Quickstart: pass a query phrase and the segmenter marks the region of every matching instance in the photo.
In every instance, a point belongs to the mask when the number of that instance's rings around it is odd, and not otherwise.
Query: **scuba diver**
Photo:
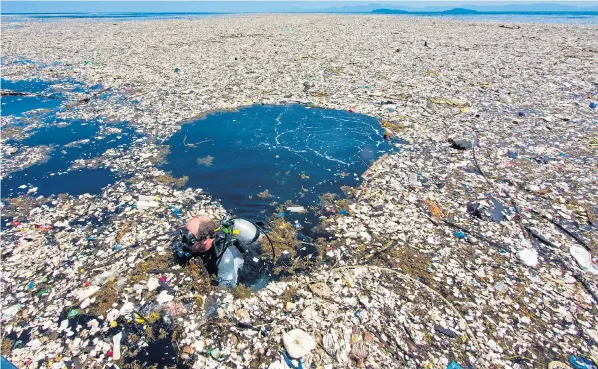
[[[227,216],[218,225],[206,214],[192,217],[179,232],[180,238],[175,247],[175,255],[182,260],[187,260],[195,256],[200,256],[210,276],[215,276],[219,286],[236,286],[238,282],[251,281],[256,277],[263,274],[263,270],[267,267],[266,263],[259,258],[261,251],[261,245],[259,241],[264,232],[258,225],[243,219]]]

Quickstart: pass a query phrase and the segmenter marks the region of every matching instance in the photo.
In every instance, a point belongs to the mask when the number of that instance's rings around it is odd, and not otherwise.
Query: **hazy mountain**
[[[461,15],[474,14],[478,13],[478,11],[470,9],[462,8],[455,8],[441,12],[442,14],[451,15]]]
[[[377,11],[381,9],[385,11],[396,10],[411,12],[443,12],[458,8],[482,12],[531,12],[580,11],[598,11],[598,2],[578,2],[556,3],[535,3],[529,2],[525,3],[515,4],[492,2],[469,3],[448,1],[446,2],[402,2],[380,3],[360,3],[328,8],[322,11],[327,12],[341,12],[345,13],[370,12]]]
[[[409,12],[404,10],[394,9],[374,9],[376,10],[372,10],[371,13],[378,14],[409,14]]]

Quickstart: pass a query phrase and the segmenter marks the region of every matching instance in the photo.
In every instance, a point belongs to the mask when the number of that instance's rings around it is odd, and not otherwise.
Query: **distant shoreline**
[[[456,8],[444,11],[430,12],[418,12],[395,9],[388,9],[382,8],[373,10],[370,12],[371,14],[390,15],[396,14],[397,15],[530,15],[534,16],[541,15],[587,15],[598,16],[598,11],[478,11],[470,9],[460,8]]]

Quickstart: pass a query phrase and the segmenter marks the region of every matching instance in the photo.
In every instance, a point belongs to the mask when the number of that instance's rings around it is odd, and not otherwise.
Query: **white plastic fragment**
[[[116,361],[120,359],[121,358],[121,354],[120,345],[122,337],[122,331],[117,334],[113,336],[113,360]]]
[[[172,301],[174,298],[174,296],[168,294],[167,291],[163,291],[158,295],[157,300],[158,304],[163,304]]]
[[[23,307],[19,304],[15,304],[7,308],[2,311],[2,320],[7,321],[11,320],[21,309]]]
[[[87,298],[81,303],[80,308],[83,309],[87,308],[90,304],[91,303],[91,299],[89,298]]]
[[[316,342],[309,334],[304,331],[300,329],[294,329],[283,334],[283,344],[290,357],[297,359],[301,358],[316,348]]]
[[[62,320],[60,324],[59,329],[61,331],[65,330],[68,326],[68,319],[64,319],[66,320]]]
[[[149,291],[153,291],[159,287],[160,286],[159,279],[154,277],[150,277],[148,280],[147,285],[147,287]]]
[[[421,187],[422,184],[421,183],[418,178],[418,174],[416,173],[409,173],[408,176],[408,185],[412,187]]]
[[[573,245],[570,249],[570,254],[574,257],[578,264],[581,269],[586,272],[593,274],[598,275],[598,267],[592,260],[592,256],[586,249],[582,247],[577,245]]]
[[[92,279],[91,284],[97,286],[101,286],[105,284],[105,283],[116,275],[117,271],[115,270],[108,270],[106,271],[101,273],[97,275]]]
[[[506,104],[510,104],[512,103],[512,99],[505,93],[500,93],[499,96],[499,101]]]
[[[26,345],[30,347],[34,350],[36,350],[42,347],[42,343],[39,339],[35,338]]]
[[[136,203],[136,207],[141,210],[156,207],[157,207],[161,204],[159,202],[155,201],[154,201],[141,200]]]
[[[507,291],[508,289],[508,287],[504,281],[500,281],[494,284],[494,288],[499,292],[503,293]]]
[[[531,249],[525,248],[518,251],[517,255],[520,261],[525,265],[531,267],[536,267],[538,263],[538,255],[536,251]]]
[[[285,359],[281,358],[276,361],[272,362],[268,367],[268,369],[287,369],[288,367],[284,361],[284,360]]]
[[[119,313],[121,316],[125,316],[131,313],[134,309],[134,305],[132,302],[128,301],[129,302],[125,302],[119,311]]]
[[[306,212],[306,209],[302,206],[290,206],[292,207],[287,207],[286,210],[290,212],[297,213],[302,213]]]
[[[76,295],[79,301],[82,301],[90,297],[98,291],[99,291],[101,287],[92,285],[91,286],[81,289],[76,292]]]
[[[106,318],[107,321],[114,321],[121,315],[120,310],[116,309],[112,309],[107,313]]]
[[[138,200],[141,201],[155,202],[160,201],[160,198],[158,196],[144,195],[139,195]]]

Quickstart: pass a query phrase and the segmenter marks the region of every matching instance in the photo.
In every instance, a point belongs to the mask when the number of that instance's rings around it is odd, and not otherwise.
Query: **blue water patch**
[[[82,121],[75,121],[70,124],[66,123],[42,127],[36,131],[33,135],[21,141],[21,144],[27,146],[52,145],[65,145],[69,143],[89,138],[94,136],[98,131],[100,127],[96,124],[92,124]]]
[[[73,195],[77,195],[85,193],[99,193],[103,187],[114,182],[119,177],[111,171],[105,168],[91,169],[69,169],[75,160],[82,159],[90,159],[100,156],[108,149],[125,148],[137,137],[133,128],[125,124],[113,125],[105,125],[119,128],[122,132],[105,134],[100,133],[100,122],[71,121],[62,125],[55,125],[43,127],[36,130],[34,134],[18,144],[24,146],[49,146],[53,148],[49,160],[11,174],[1,181],[2,197],[11,197],[25,194],[31,187],[38,187],[36,195],[48,196],[54,194],[67,193]]]
[[[274,208],[272,202],[283,203],[288,200],[303,206],[318,205],[321,194],[329,192],[340,194],[342,185],[356,186],[359,182],[360,176],[376,158],[391,149],[391,145],[383,140],[383,131],[377,119],[368,116],[342,111],[310,108],[299,105],[275,106],[263,106],[255,105],[238,111],[216,113],[183,126],[167,143],[170,147],[170,153],[162,169],[172,172],[174,177],[189,176],[188,186],[201,188],[221,200],[224,206],[238,216],[253,220],[262,220],[271,215]]]
[[[29,115],[26,113],[39,109],[47,110],[50,112],[62,110],[58,108],[65,103],[76,103],[71,94],[78,93],[83,93],[88,94],[101,92],[102,86],[98,84],[88,87],[83,83],[73,79],[46,81],[37,79],[12,81],[1,78],[0,83],[3,93],[2,102],[0,108],[2,116],[12,115],[18,118]],[[26,95],[13,95],[3,92],[10,92]],[[45,66],[36,64],[37,68]]]
[[[61,100],[59,99],[37,96],[3,96],[1,106],[0,113],[4,116],[12,115],[17,116],[21,116],[26,112],[38,109],[53,109],[61,105]]]
[[[93,194],[100,193],[104,187],[115,182],[118,178],[115,174],[108,169],[104,168],[92,169],[81,169],[64,172],[59,172],[52,175],[45,171],[51,167],[58,167],[55,160],[50,160],[46,164],[34,166],[22,172],[16,177],[11,177],[2,180],[2,197],[13,197],[26,194],[29,188],[38,187],[34,195],[48,196],[58,194],[69,194],[75,196],[86,193]],[[28,188],[17,188],[23,184],[28,184]]]
[[[20,59],[16,59],[12,61],[12,64],[32,65],[36,64],[33,60],[26,58],[22,58]]]
[[[41,93],[49,89],[55,82],[41,80],[37,79],[27,80],[9,80],[2,78],[0,86],[4,89],[21,92]],[[17,61],[13,61],[13,63],[17,63]]]
[[[8,90],[20,93],[27,93],[33,95],[22,96],[4,95],[1,102],[0,111],[3,116],[13,115],[20,116],[26,112],[38,109],[53,109],[61,105],[63,98],[50,89],[54,83],[38,80],[27,80],[11,81],[2,79],[0,85],[3,90]]]
[[[47,154],[47,160],[42,160],[29,167],[13,170],[10,174],[5,171],[1,186],[3,198],[26,194],[32,187],[38,187],[34,194],[45,196],[62,193],[76,195],[84,193],[99,193],[103,187],[114,182],[118,178],[111,170],[103,168],[91,169],[87,168],[79,169],[71,168],[75,161],[82,159],[92,159],[100,156],[108,149],[128,147],[137,136],[133,128],[124,123],[118,124],[106,123],[100,119],[91,121],[57,118],[57,112],[75,111],[80,99],[93,97],[104,98],[111,96],[110,92],[103,90],[101,85],[87,86],[82,82],[72,79],[46,81],[37,79],[13,81],[2,79],[3,96],[2,101],[2,112],[3,116],[12,115],[15,119],[8,121],[4,128],[18,128],[17,133],[14,137],[5,138],[2,143],[17,149],[15,154],[32,147],[44,147],[43,152]],[[9,95],[6,91],[27,95]]]
[[[72,19],[82,19],[88,21],[102,21],[107,20],[114,21],[157,20],[182,19],[195,19],[199,18],[221,16],[229,13],[193,12],[163,12],[157,13],[135,12],[103,12],[101,13],[41,13],[37,14],[33,13],[11,14],[1,16],[2,22],[15,22],[38,21],[51,22]]]

